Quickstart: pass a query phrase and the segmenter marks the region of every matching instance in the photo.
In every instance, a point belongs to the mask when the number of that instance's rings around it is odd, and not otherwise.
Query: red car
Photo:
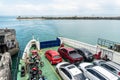
[[[58,52],[53,50],[47,50],[45,53],[45,57],[49,60],[51,64],[56,64],[62,62],[62,59]]]
[[[70,63],[78,63],[84,60],[83,59],[83,58],[75,49],[67,47],[62,47],[58,48],[58,51],[62,57],[68,59]]]

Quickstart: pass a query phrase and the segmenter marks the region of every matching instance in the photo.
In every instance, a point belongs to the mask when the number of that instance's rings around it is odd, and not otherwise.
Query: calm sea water
[[[16,31],[16,36],[20,46],[20,51],[21,49],[22,53],[27,43],[31,38],[32,40],[32,35],[33,35],[41,41],[50,40],[54,39],[59,36],[61,36],[77,40],[88,43],[93,44],[95,45],[97,41],[98,38],[102,38],[118,42],[120,42],[120,21],[118,20],[17,20],[16,17],[8,17],[2,16],[4,17],[0,17],[0,28],[14,28]],[[15,58],[17,57],[13,57],[13,62],[15,62]]]

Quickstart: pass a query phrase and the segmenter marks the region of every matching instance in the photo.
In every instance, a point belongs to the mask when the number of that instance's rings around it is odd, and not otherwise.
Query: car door
[[[60,48],[59,52],[62,57],[64,57],[63,54],[64,53],[63,48]]]
[[[60,74],[63,79],[64,80],[72,80],[72,76],[70,74],[66,69],[62,68],[60,68]]]
[[[51,57],[50,53],[47,53],[47,57],[49,61],[51,61]]]

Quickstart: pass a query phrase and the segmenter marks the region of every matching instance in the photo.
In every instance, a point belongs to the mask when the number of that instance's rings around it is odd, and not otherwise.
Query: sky
[[[48,15],[53,16],[120,16],[120,0],[0,0],[0,15],[13,15],[18,16],[18,15],[22,16],[26,15],[29,16],[33,15],[34,16],[50,16]]]

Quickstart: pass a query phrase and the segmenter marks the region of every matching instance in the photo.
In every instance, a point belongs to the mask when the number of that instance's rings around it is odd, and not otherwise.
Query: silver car
[[[71,64],[67,62],[62,62],[58,64],[57,63],[56,69],[57,73],[64,79],[62,80],[88,80],[84,75],[81,70],[80,70],[73,64]]]
[[[82,63],[79,65],[79,70],[80,68],[83,72],[85,76],[86,76],[91,80],[120,80],[119,78],[108,71],[100,66],[96,66],[91,63],[84,63],[86,62]]]
[[[96,60],[92,63],[95,65],[101,66],[102,67],[114,74],[120,77],[120,65],[114,62],[110,61],[98,60]]]

